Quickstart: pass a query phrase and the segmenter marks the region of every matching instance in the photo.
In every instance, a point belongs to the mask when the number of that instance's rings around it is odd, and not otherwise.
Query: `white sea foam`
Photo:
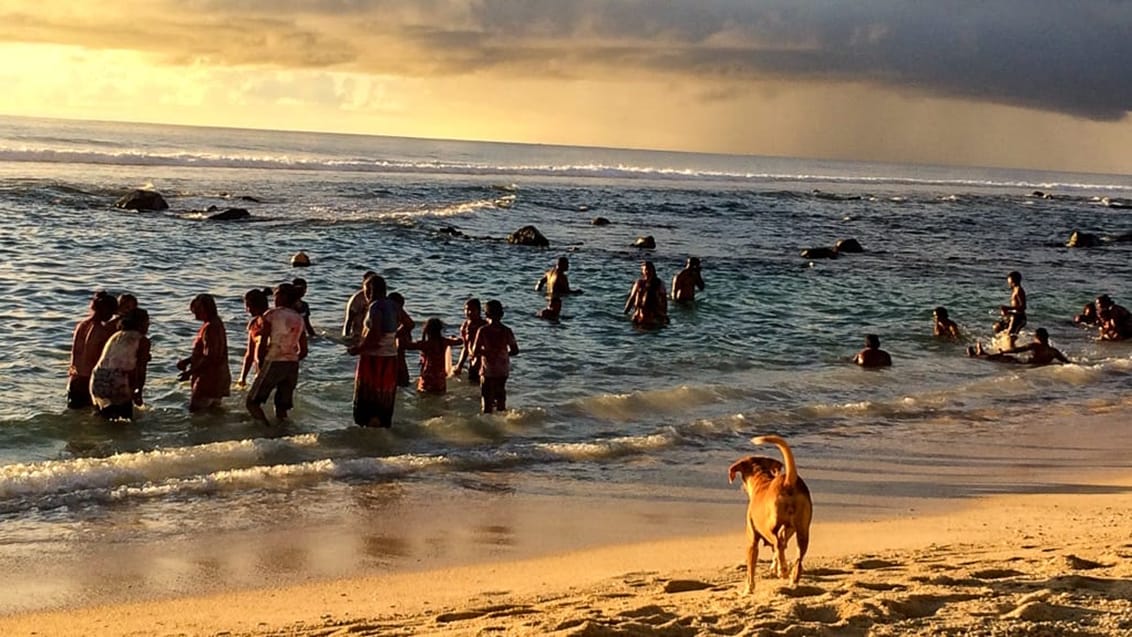
[[[178,496],[241,492],[259,489],[288,490],[332,480],[368,480],[390,478],[421,472],[450,470],[481,471],[552,462],[596,462],[657,451],[679,444],[679,436],[671,431],[649,435],[617,437],[580,442],[549,442],[518,444],[500,447],[460,449],[446,454],[408,454],[380,457],[344,457],[264,464],[265,457],[307,447],[308,454],[317,443],[317,436],[306,435],[285,439],[260,439],[118,455],[107,458],[66,460],[12,465],[0,468],[0,510],[55,506],[62,503],[163,498]]]
[[[770,183],[810,183],[907,186],[916,187],[1040,189],[1070,191],[1132,191],[1132,186],[1087,182],[1040,182],[1020,180],[908,177],[893,175],[878,175],[712,170],[614,163],[526,164],[486,164],[430,160],[402,161],[374,158],[347,158],[308,156],[172,152],[108,151],[93,149],[80,150],[20,147],[0,147],[0,162],[24,162],[140,166],[177,166],[201,168],[227,168],[380,173],[411,173],[479,175],[514,174],[532,176],[560,176],[638,179],[705,180]]]

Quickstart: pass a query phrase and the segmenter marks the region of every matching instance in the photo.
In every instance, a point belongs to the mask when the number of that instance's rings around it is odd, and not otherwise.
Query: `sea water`
[[[107,589],[166,595],[217,577],[250,585],[294,571],[330,576],[457,554],[450,531],[419,535],[450,507],[465,517],[466,545],[504,553],[533,535],[624,540],[578,520],[553,521],[558,501],[592,503],[595,517],[627,515],[639,501],[666,501],[669,532],[718,533],[704,507],[742,508],[742,498],[726,482],[726,465],[753,450],[749,437],[774,432],[789,438],[817,494],[874,512],[883,494],[924,495],[923,485],[938,483],[941,496],[971,496],[988,488],[970,475],[996,475],[995,489],[1034,489],[1029,448],[1047,445],[1081,412],[1125,413],[1132,346],[1101,342],[1070,319],[1101,292],[1132,303],[1132,243],[1073,250],[1063,246],[1074,229],[1112,236],[1131,232],[1132,177],[280,132],[1,118],[0,144],[0,559],[10,573],[34,573],[52,563],[58,577],[0,601],[9,610],[112,598]],[[455,336],[466,298],[500,299],[518,342],[504,415],[480,416],[477,389],[456,379],[442,398],[400,392],[392,431],[358,429],[350,418],[354,361],[338,339],[346,301],[370,269],[381,273],[417,322],[438,316]],[[248,418],[238,389],[219,413],[190,417],[174,363],[189,352],[197,327],[188,304],[197,293],[213,293],[228,329],[231,367],[236,375],[245,343],[243,292],[304,276],[315,330],[289,423],[266,428]],[[111,423],[64,407],[71,334],[95,289],[133,293],[150,313],[153,354],[143,408],[133,424]],[[1022,271],[1031,309],[1023,343],[1041,326],[1075,364],[1035,369],[967,359],[963,346],[990,338],[1010,270]],[[621,310],[643,259],[653,260],[666,285],[690,255],[700,257],[707,287],[692,307],[673,307],[670,327],[649,333],[634,329]],[[297,557],[285,541],[265,566],[218,554],[170,567],[171,548],[219,534],[233,544],[277,543],[297,528],[338,529],[345,519],[377,531],[345,556],[324,547]],[[570,284],[585,293],[567,298],[558,324],[534,318],[545,302],[534,283],[560,255],[570,257]],[[1125,468],[1129,458],[1121,444],[1080,444],[1063,462]],[[847,363],[867,333],[876,333],[895,361],[892,370],[866,371]],[[115,210],[117,198],[135,187],[159,191],[171,205],[165,212]],[[965,334],[958,345],[931,338],[931,312],[945,305]],[[867,252],[811,262],[799,252],[854,237]],[[506,235],[531,223],[550,239],[549,250],[507,244]],[[117,572],[107,546],[149,557],[128,577]],[[860,470],[855,481],[826,480],[822,471],[867,468],[874,460],[887,466],[882,478]],[[207,221],[208,207],[248,209],[248,221]],[[84,582],[64,581],[83,562],[99,566]],[[311,256],[311,268],[292,269],[289,257],[300,250]],[[645,234],[656,238],[656,250],[641,251],[630,244]],[[526,501],[522,523],[505,502]]]

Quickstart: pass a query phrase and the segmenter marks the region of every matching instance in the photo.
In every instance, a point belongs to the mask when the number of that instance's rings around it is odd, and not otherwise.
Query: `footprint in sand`
[[[841,618],[837,609],[832,606],[810,606],[798,604],[792,611],[792,615],[799,620],[806,622],[812,622],[826,624],[831,624],[839,622]]]
[[[1061,606],[1039,601],[1034,601],[1022,605],[1002,616],[1009,619],[1018,619],[1033,622],[1049,622],[1071,620],[1077,619],[1087,613],[1094,612],[1086,609]]]
[[[881,604],[894,616],[904,619],[919,619],[933,616],[948,603],[967,601],[982,597],[978,595],[966,594],[957,594],[953,595],[911,595],[903,599],[880,600]]]
[[[993,568],[976,571],[971,573],[971,577],[980,580],[995,580],[1024,575],[1023,572],[1012,569],[999,569]]]
[[[906,586],[900,584],[876,582],[856,582],[853,586],[872,591],[888,591],[897,590],[899,591],[906,590]]]
[[[812,597],[825,594],[826,590],[816,586],[797,585],[792,587],[784,586],[779,588],[777,592],[782,595],[787,597],[796,598]]]
[[[665,583],[664,588],[664,593],[679,593],[703,590],[713,588],[714,585],[706,582],[695,580],[671,580]]]
[[[806,569],[805,575],[812,577],[827,577],[847,575],[851,573],[849,571],[833,568],[815,568],[813,569]]]
[[[950,587],[955,586],[982,586],[986,583],[982,580],[971,578],[957,578],[946,575],[939,575],[926,577],[922,576],[914,576],[908,579],[914,582],[919,583],[923,583],[940,586],[946,586]]]
[[[859,570],[867,570],[888,569],[892,568],[903,567],[903,564],[881,559],[865,559],[852,564],[852,568]]]
[[[1110,566],[1104,564],[1086,559],[1071,554],[1064,556],[1064,563],[1069,569],[1076,570],[1090,570]]]

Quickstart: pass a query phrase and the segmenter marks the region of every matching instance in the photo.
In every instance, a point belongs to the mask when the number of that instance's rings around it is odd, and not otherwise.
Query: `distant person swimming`
[[[665,326],[669,323],[667,300],[667,294],[656,272],[655,265],[650,261],[644,261],[641,265],[641,277],[635,281],[630,291],[624,307],[624,314],[632,313],[631,320],[635,326],[646,329],[653,329]]]
[[[1043,366],[1058,362],[1065,364],[1072,362],[1058,350],[1050,345],[1048,331],[1044,328],[1038,328],[1034,334],[1034,341],[1029,344],[1014,348],[1010,348],[994,353],[986,351],[980,342],[967,348],[968,356],[995,362],[1018,364],[1026,364],[1032,366]],[[1030,351],[1031,357],[1024,361],[1010,355]]]
[[[703,291],[706,287],[702,277],[700,258],[690,256],[687,260],[685,267],[674,276],[672,282],[672,300],[683,303],[689,303],[695,300],[696,289]]]
[[[955,341],[959,340],[961,336],[958,324],[949,318],[949,311],[944,307],[940,306],[935,308],[933,312],[933,336],[940,338],[945,338],[949,340]]]
[[[853,362],[862,367],[867,368],[874,368],[887,367],[892,365],[892,360],[890,354],[880,348],[880,341],[878,336],[874,334],[868,334],[865,338],[865,348],[859,351],[854,357]]]
[[[1096,314],[1100,331],[1100,340],[1115,341],[1120,341],[1132,338],[1132,316],[1127,309],[1113,302],[1109,295],[1105,294],[1096,298]]]
[[[582,290],[571,288],[568,280],[567,273],[569,269],[569,261],[567,257],[563,256],[558,258],[556,264],[543,275],[536,284],[536,290],[541,291],[545,288],[548,295],[553,298],[574,294],[581,294]]]

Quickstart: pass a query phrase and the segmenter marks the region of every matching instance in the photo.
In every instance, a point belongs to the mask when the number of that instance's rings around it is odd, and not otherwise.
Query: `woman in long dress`
[[[222,399],[230,394],[231,378],[228,357],[226,330],[218,312],[214,297],[208,293],[195,296],[189,307],[196,319],[203,322],[192,344],[191,356],[178,362],[177,366],[182,372],[179,380],[191,380],[189,411],[194,413],[218,406]]]
[[[92,372],[90,383],[90,392],[95,407],[100,415],[108,420],[117,419],[133,420],[133,406],[143,404],[142,392],[145,382],[147,365],[150,359],[150,342],[146,335],[149,325],[148,313],[142,309],[135,309],[122,317],[120,322],[121,330],[113,334],[104,346],[102,354]]]
[[[361,426],[391,428],[398,381],[399,357],[395,338],[399,321],[399,312],[395,304],[386,297],[387,290],[385,280],[378,274],[365,281],[363,288],[369,304],[361,341],[348,349],[350,353],[359,357],[355,378],[353,413],[355,423]]]

